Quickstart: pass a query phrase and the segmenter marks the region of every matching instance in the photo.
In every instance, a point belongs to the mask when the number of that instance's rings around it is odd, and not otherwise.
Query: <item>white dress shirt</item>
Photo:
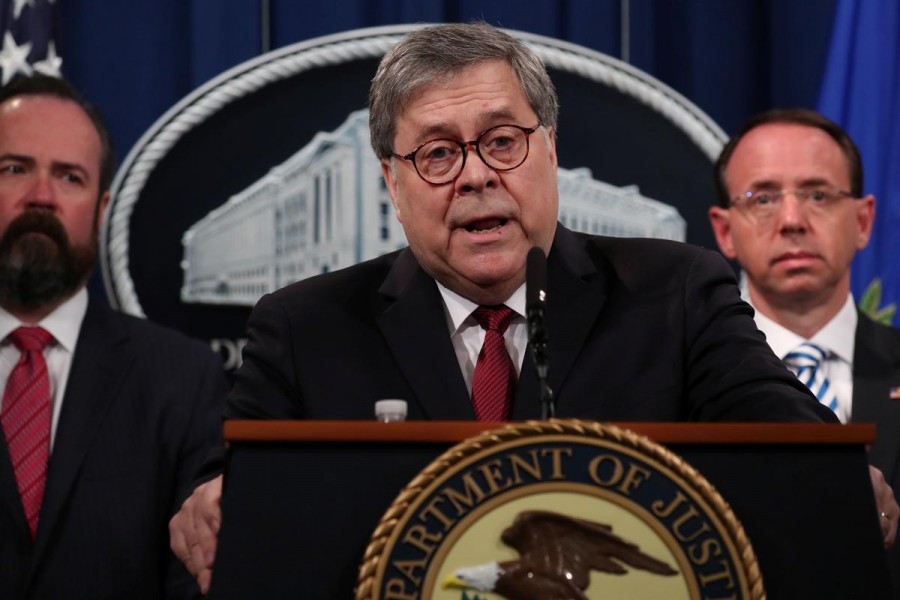
[[[475,365],[485,339],[485,331],[472,316],[472,312],[480,306],[438,283],[444,306],[448,329],[456,356],[470,396],[471,396]],[[525,316],[525,285],[523,284],[503,303],[516,313],[504,335],[505,344],[518,374],[520,373],[527,347],[527,321]]]
[[[755,320],[758,327],[765,335],[772,350],[781,358],[801,344],[808,341],[813,343],[832,353],[824,363],[824,373],[834,390],[838,405],[836,413],[842,423],[848,423],[852,414],[853,374],[853,359],[855,347],[855,337],[858,317],[852,293],[836,316],[809,340],[798,335],[756,311]]]
[[[88,304],[88,294],[84,287],[37,324],[23,323],[0,306],[0,389],[4,390],[8,379],[21,354],[17,347],[6,337],[19,326],[40,326],[51,334],[54,340],[46,346],[43,353],[47,364],[50,381],[52,412],[50,446],[52,450],[75,347]]]

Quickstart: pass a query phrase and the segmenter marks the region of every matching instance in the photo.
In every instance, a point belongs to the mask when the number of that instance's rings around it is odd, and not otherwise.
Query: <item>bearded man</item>
[[[96,259],[99,228],[108,200],[114,164],[108,134],[98,114],[65,82],[47,76],[19,80],[0,90],[0,388],[0,424],[0,597],[9,599],[68,598],[190,598],[199,590],[183,566],[168,551],[167,523],[211,446],[219,444],[220,412],[226,389],[221,362],[205,345],[143,320],[117,313],[85,289]]]

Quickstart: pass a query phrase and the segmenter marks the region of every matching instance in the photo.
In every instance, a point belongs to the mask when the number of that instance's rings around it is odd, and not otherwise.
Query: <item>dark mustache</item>
[[[0,246],[9,246],[23,236],[30,233],[39,233],[46,236],[61,246],[67,246],[69,242],[67,233],[63,225],[55,215],[43,210],[27,210],[10,222],[4,235]]]

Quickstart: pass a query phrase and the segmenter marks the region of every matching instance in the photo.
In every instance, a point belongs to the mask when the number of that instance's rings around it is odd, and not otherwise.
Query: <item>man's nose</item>
[[[29,208],[40,208],[51,209],[55,207],[56,203],[56,194],[50,174],[39,174],[35,174],[27,199],[27,204]]]
[[[787,230],[794,231],[806,228],[807,218],[805,207],[805,201],[794,191],[785,191],[779,208],[778,215],[779,225],[782,230]]]
[[[478,155],[476,147],[474,143],[470,142],[467,146],[467,151],[465,163],[461,172],[455,183],[459,191],[480,191],[485,188],[494,187],[499,183],[499,176],[497,171],[487,165]]]

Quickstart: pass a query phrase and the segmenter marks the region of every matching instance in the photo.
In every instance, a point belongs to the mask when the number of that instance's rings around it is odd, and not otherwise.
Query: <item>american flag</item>
[[[57,44],[59,25],[55,0],[0,0],[0,34],[2,38],[0,49],[0,84],[4,85],[17,75],[29,75],[40,73],[57,77],[61,75],[62,58],[58,54]]]

